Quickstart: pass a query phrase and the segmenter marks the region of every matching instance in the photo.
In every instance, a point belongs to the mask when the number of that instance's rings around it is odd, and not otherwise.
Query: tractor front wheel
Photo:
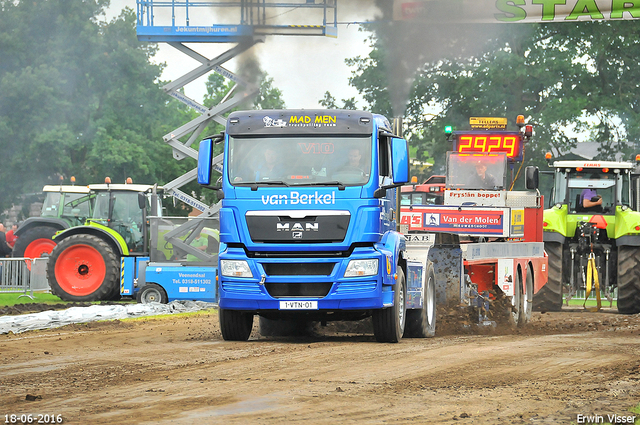
[[[119,297],[119,276],[120,266],[117,255],[108,243],[96,236],[80,234],[71,236],[59,243],[52,252],[47,267],[47,276],[53,293],[65,301],[89,301],[108,300]]]

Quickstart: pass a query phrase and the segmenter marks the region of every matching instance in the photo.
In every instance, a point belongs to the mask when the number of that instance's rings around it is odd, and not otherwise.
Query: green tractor
[[[47,275],[52,292],[63,300],[72,301],[88,301],[120,299],[120,280],[121,258],[125,256],[148,256],[148,215],[160,216],[162,210],[155,186],[132,184],[106,184],[88,185],[94,197],[93,215],[84,225],[71,228],[57,234],[53,239],[57,244],[51,253],[47,267]]]
[[[549,257],[548,283],[534,297],[534,309],[548,311],[559,311],[563,303],[563,292],[568,300],[579,290],[589,288],[588,267],[590,261],[597,271],[601,289],[608,300],[612,301],[617,287],[617,308],[620,313],[631,314],[640,312],[640,222],[639,177],[634,171],[637,164],[626,162],[592,161],[555,161],[553,165],[554,171],[554,184],[550,201],[551,208],[544,210],[543,230],[545,249]]]
[[[12,255],[14,257],[38,258],[50,255],[56,243],[52,238],[57,232],[76,226],[82,225],[92,214],[92,199],[90,195],[90,189],[86,186],[64,185],[48,185],[43,188],[45,195],[40,217],[31,217],[26,219],[17,230],[15,234],[18,238],[15,244]]]

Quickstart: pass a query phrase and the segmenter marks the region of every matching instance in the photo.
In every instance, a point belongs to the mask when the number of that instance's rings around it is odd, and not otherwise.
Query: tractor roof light
[[[111,184],[111,180],[110,177],[105,177],[105,183],[107,184]]]
[[[132,184],[133,182],[131,177],[127,177],[126,182],[124,183],[128,184]]]
[[[583,167],[576,167],[576,171],[579,172],[583,171]]]
[[[640,162],[640,154],[637,154],[635,158],[636,162]]]
[[[76,180],[75,176],[71,176],[70,180],[73,186],[75,184]]]
[[[524,115],[518,115],[516,119],[516,125],[521,128],[522,127],[525,125],[525,120]]]
[[[446,127],[445,125],[445,134],[449,135],[452,134],[453,130],[453,127],[451,125],[447,125]]]
[[[545,159],[549,160],[553,158],[553,156],[551,152],[547,152],[545,155]]]
[[[602,169],[603,173],[607,173],[609,172],[609,168],[606,168],[606,167]]]
[[[411,184],[415,184],[413,185],[417,184],[417,176],[413,176],[412,178],[411,176]]]

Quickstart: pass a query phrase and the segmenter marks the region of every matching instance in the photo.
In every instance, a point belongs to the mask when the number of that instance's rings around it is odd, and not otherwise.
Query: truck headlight
[[[365,260],[351,260],[344,274],[344,277],[355,277],[377,275],[378,271],[378,259],[369,259]]]
[[[245,260],[220,260],[220,272],[222,276],[251,278],[253,275],[248,264]]]

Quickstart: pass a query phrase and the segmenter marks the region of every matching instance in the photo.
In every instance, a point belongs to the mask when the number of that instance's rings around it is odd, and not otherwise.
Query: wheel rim
[[[61,289],[71,296],[84,296],[92,294],[103,284],[106,274],[106,264],[101,254],[93,246],[84,245],[75,245],[66,249],[59,255],[55,265],[55,274],[56,280]]]
[[[145,291],[143,294],[141,301],[146,304],[147,303],[156,302],[160,303],[161,301],[161,295],[160,293],[157,289],[153,288]]]
[[[25,250],[24,257],[29,258],[39,258],[44,256],[48,256],[52,251],[56,244],[52,239],[43,238],[39,238],[30,243]]]

